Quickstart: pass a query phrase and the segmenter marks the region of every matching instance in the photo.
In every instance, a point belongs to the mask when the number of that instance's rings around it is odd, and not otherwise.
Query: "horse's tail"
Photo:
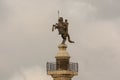
[[[71,43],[75,43],[75,42],[70,40],[70,37],[68,33],[68,41]]]

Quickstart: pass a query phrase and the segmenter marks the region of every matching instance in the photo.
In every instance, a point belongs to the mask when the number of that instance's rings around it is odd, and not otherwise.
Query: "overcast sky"
[[[68,19],[69,25],[69,32],[71,39],[75,41],[75,44],[66,43],[68,46],[68,51],[71,56],[71,62],[79,62],[79,75],[73,78],[73,80],[120,80],[120,4],[120,0],[0,0],[0,80],[51,80],[53,79],[46,74],[46,61],[55,61],[54,57],[58,50],[57,46],[61,43],[62,39],[58,34],[57,30],[53,32],[51,30],[53,24],[57,22],[58,17],[57,13],[58,9],[60,12],[60,16],[64,17],[64,19]]]

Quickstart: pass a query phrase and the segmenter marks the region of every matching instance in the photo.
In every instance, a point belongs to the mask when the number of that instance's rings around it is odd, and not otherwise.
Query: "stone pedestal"
[[[57,65],[57,70],[67,70],[69,66],[69,59],[70,57],[67,51],[66,52],[67,45],[63,44],[61,44],[58,46],[59,50],[55,58],[56,58],[56,65],[57,63],[56,67]]]
[[[61,44],[57,47],[59,48],[59,52],[58,50],[56,57],[55,55],[56,61],[57,62],[53,63],[48,62],[47,65],[47,74],[52,76],[54,80],[71,80],[72,77],[78,74],[78,63],[76,63],[70,62],[70,58],[69,54],[66,49],[67,49],[67,45],[63,44]]]

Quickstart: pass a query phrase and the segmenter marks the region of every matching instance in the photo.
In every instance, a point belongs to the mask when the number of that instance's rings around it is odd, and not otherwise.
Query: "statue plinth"
[[[61,44],[58,46],[59,50],[56,56],[54,57],[57,59],[69,59],[70,58],[69,54],[66,50],[67,46],[66,44]]]
[[[60,44],[59,46],[58,44],[59,52],[58,50],[56,57],[55,55],[56,61],[57,62],[51,63],[53,62],[48,62],[47,65],[47,74],[52,76],[53,78],[53,80],[71,80],[72,77],[78,75],[78,63],[70,62],[70,58],[69,54],[66,49],[67,49],[67,45],[65,44]]]

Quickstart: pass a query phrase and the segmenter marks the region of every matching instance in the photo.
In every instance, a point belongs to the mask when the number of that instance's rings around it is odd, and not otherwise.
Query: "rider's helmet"
[[[58,21],[61,21],[59,22],[63,21],[63,17],[59,17]]]

